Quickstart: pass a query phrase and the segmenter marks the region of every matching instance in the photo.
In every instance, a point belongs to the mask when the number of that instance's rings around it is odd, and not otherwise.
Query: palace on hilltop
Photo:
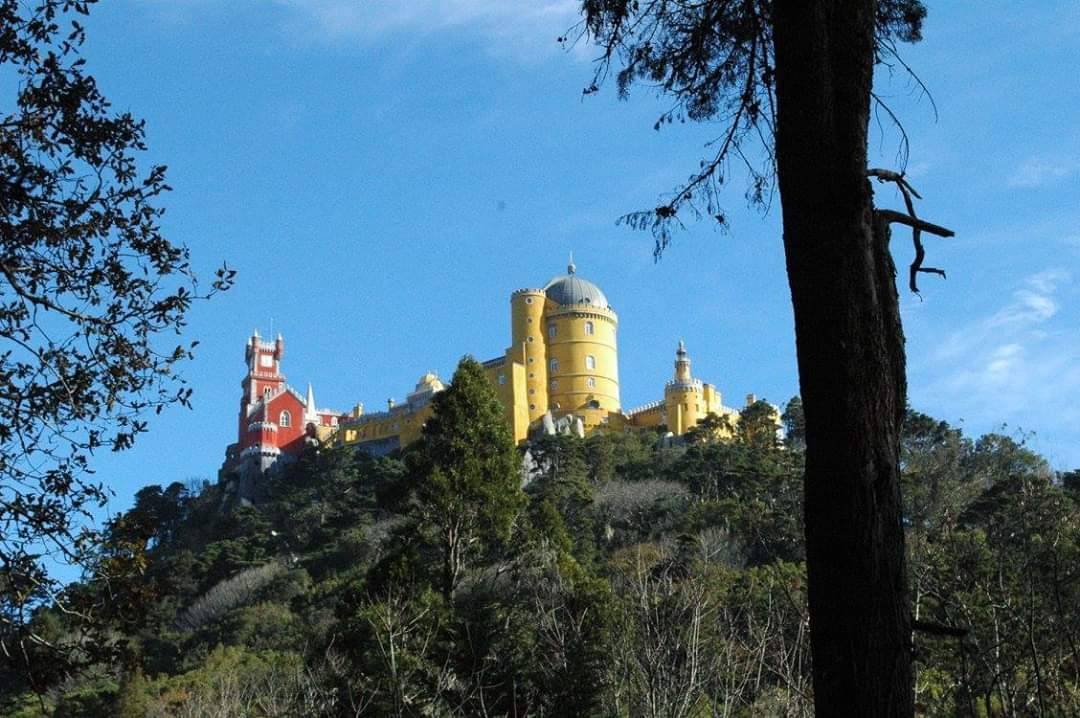
[[[580,276],[571,260],[566,274],[554,277],[541,288],[519,289],[510,295],[510,345],[502,355],[481,363],[497,392],[516,443],[538,434],[564,432],[584,436],[597,431],[624,431],[665,426],[672,435],[679,437],[710,413],[737,419],[738,411],[723,405],[719,389],[692,376],[690,359],[682,340],[676,349],[673,376],[664,386],[663,398],[635,409],[623,410],[620,399],[617,342],[618,316],[599,287]],[[425,373],[401,403],[389,399],[385,410],[366,412],[360,402],[348,413],[316,408],[310,384],[305,395],[287,385],[280,369],[285,343],[280,335],[272,342],[263,341],[256,330],[244,349],[248,372],[242,383],[237,442],[228,447],[221,478],[252,476],[300,453],[307,444],[331,442],[382,455],[415,441],[432,410],[432,398],[445,387],[435,372]]]

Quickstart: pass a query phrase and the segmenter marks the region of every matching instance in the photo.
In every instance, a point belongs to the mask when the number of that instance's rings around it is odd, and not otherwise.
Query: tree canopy
[[[547,437],[529,445],[537,461],[523,496],[516,482],[503,487],[518,510],[510,534],[469,553],[451,597],[443,595],[438,526],[418,523],[416,483],[429,477],[411,472],[407,454],[376,458],[333,447],[310,451],[272,483],[256,505],[228,508],[223,485],[144,487],[133,507],[108,524],[97,562],[86,580],[70,587],[69,609],[96,611],[111,651],[86,650],[78,618],[52,606],[38,609],[32,629],[51,643],[77,646],[87,661],[75,674],[30,644],[30,665],[0,655],[0,713],[23,718],[121,716],[270,715],[334,716],[489,715],[813,716],[805,547],[801,523],[803,449],[758,443],[753,435],[715,435],[676,444],[637,434]],[[909,410],[903,430],[904,483],[933,490],[905,501],[916,661],[914,692],[917,709],[924,716],[1070,714],[1080,710],[1075,646],[1080,645],[1080,498],[1018,437],[992,433],[974,440],[943,421]]]
[[[469,356],[460,361],[448,388],[433,399],[434,413],[424,426],[421,439],[409,458],[414,478],[414,506],[421,530],[431,532],[442,561],[440,589],[448,599],[457,587],[466,564],[478,553],[509,538],[514,521],[525,500],[521,490],[521,462],[493,386],[478,363]]]
[[[234,272],[222,267],[210,287],[200,290],[186,249],[161,235],[161,196],[169,190],[163,165],[144,166],[139,157],[146,148],[144,123],[129,113],[113,110],[78,52],[86,37],[79,16],[87,14],[94,0],[0,1],[0,70],[6,79],[7,100],[0,112],[0,548],[0,616],[5,632],[26,619],[28,610],[45,597],[56,598],[57,586],[49,580],[42,559],[84,562],[93,546],[89,529],[92,508],[106,499],[108,488],[89,479],[90,458],[96,450],[125,450],[147,426],[147,416],[175,403],[187,404],[191,391],[178,372],[195,345],[179,338],[191,302],[229,287]]]

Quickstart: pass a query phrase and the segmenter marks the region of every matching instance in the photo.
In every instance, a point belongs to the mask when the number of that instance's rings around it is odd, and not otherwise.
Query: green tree
[[[920,0],[672,0],[668,2],[584,0],[585,31],[602,51],[591,92],[616,65],[618,90],[625,96],[637,80],[674,97],[674,107],[660,116],[657,126],[677,120],[717,121],[723,125],[712,157],[655,209],[627,216],[630,225],[655,231],[658,254],[668,243],[680,210],[725,219],[718,192],[733,163],[750,171],[750,199],[765,200],[775,171],[782,206],[783,238],[794,316],[801,393],[806,419],[805,511],[815,699],[818,715],[910,716],[913,712],[910,629],[899,483],[899,443],[906,398],[905,359],[894,266],[888,247],[888,216],[875,211],[866,163],[874,62],[895,55],[895,41],[918,41],[925,10]],[[914,279],[922,261],[917,258],[910,274]]]
[[[439,586],[445,599],[451,599],[469,563],[478,555],[506,541],[525,500],[521,487],[521,461],[493,386],[475,360],[467,356],[461,360],[449,386],[434,397],[434,414],[426,423],[416,450],[409,456],[414,480],[414,513],[422,530],[430,532],[441,563]]]
[[[806,429],[805,424],[805,416],[801,398],[795,395],[788,402],[781,417],[785,435],[784,443],[787,448],[795,450],[804,450]]]
[[[988,715],[1073,715],[1080,711],[1080,615],[1075,608],[1080,604],[1080,524],[1073,505],[1045,474],[1026,472],[1002,479],[982,492],[958,520],[958,526],[929,544],[919,566],[920,611],[924,620],[964,631],[962,641],[918,632],[917,649],[931,669],[917,685],[927,704],[933,703],[942,714],[977,713]]]
[[[973,448],[970,440],[963,438],[961,431],[944,422],[908,409],[905,421],[901,449],[901,468],[905,521],[914,531],[916,540],[930,530],[937,532],[946,531],[954,524],[961,512],[985,484],[975,479],[965,464],[970,464]]]
[[[727,415],[720,416],[710,411],[694,426],[687,431],[683,437],[688,444],[711,443],[735,433],[732,423]]]
[[[169,190],[163,165],[141,169],[138,154],[145,150],[143,122],[110,106],[79,54],[86,35],[78,19],[96,0],[1,0],[0,5],[0,68],[6,78],[7,103],[0,113],[0,385],[0,578],[1,657],[27,656],[24,643],[35,638],[20,629],[42,595],[60,598],[40,559],[43,550],[69,562],[83,562],[93,550],[93,541],[81,531],[92,508],[105,502],[109,490],[86,477],[92,452],[101,448],[126,449],[147,426],[146,416],[174,403],[187,404],[190,393],[177,370],[195,345],[173,344],[199,291],[186,248],[171,243],[159,229],[161,195]],[[232,271],[221,269],[209,293],[228,287]]]
[[[740,410],[739,420],[736,426],[736,437],[747,447],[761,451],[773,450],[779,446],[779,440],[777,434],[779,427],[776,409],[765,400],[758,400]]]
[[[537,468],[528,489],[534,508],[549,505],[558,511],[565,526],[573,537],[573,553],[578,560],[589,563],[594,545],[593,537],[594,529],[591,510],[594,497],[594,487],[590,481],[585,442],[577,437],[564,435],[545,437],[533,443],[530,449]],[[541,525],[548,525],[547,521],[540,521]]]

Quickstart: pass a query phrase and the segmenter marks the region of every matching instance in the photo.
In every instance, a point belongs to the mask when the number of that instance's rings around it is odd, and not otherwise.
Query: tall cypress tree
[[[434,414],[426,424],[412,462],[415,485],[415,509],[424,531],[429,532],[441,561],[440,590],[447,600],[451,599],[469,563],[477,556],[508,539],[515,519],[526,503],[520,484],[520,458],[493,386],[478,362],[466,355],[460,362],[449,387],[434,398]]]

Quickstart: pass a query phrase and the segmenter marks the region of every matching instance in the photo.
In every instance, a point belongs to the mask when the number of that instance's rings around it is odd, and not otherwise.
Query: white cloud
[[[1012,301],[988,320],[988,328],[995,328],[1004,325],[1015,325],[1028,326],[1046,321],[1058,313],[1059,305],[1053,296],[1059,284],[1069,280],[1069,275],[1063,268],[1044,271],[1028,277],[1025,281],[1026,286],[1014,292]]]
[[[1008,185],[1012,187],[1031,188],[1044,186],[1068,177],[1080,171],[1080,162],[1072,158],[1057,158],[1033,157],[1024,161],[1009,178]]]
[[[911,356],[913,404],[918,408],[948,416],[961,416],[985,430],[1002,423],[1038,430],[1048,425],[1073,444],[1080,441],[1080,332],[1074,317],[1077,289],[1069,272],[1057,267],[1028,276],[1001,307],[940,339],[927,359]]]
[[[556,39],[580,19],[580,3],[575,0],[274,0],[277,4],[292,10],[317,32],[332,39],[353,39],[373,41],[390,37],[458,31],[471,33],[486,43],[489,49],[497,53],[524,56],[539,56],[561,51]]]

